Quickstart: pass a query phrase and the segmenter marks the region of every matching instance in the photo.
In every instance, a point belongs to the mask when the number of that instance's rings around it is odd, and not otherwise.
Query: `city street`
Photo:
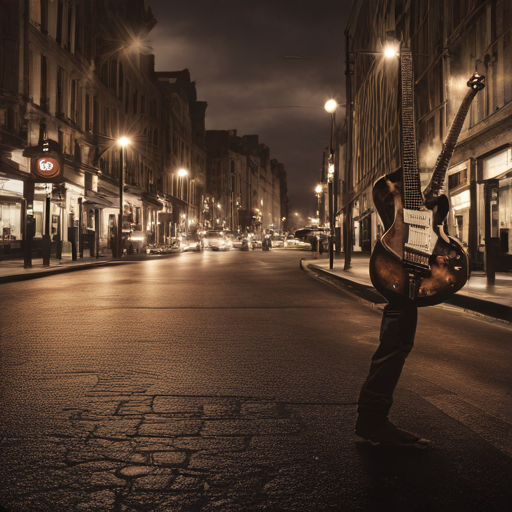
[[[292,250],[185,253],[163,258],[119,264],[1,285],[0,364],[0,510],[37,512],[102,511],[333,511],[512,512],[512,326],[446,306],[420,309],[416,342],[396,391],[391,421],[432,441],[429,450],[393,449],[361,442],[353,433],[357,398],[378,340],[381,308],[317,280],[300,269],[300,260],[311,253]]]

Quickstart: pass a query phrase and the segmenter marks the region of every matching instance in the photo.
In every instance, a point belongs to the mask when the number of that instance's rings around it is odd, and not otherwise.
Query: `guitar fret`
[[[421,192],[419,174],[417,163],[416,142],[414,120],[413,87],[413,79],[412,54],[410,48],[402,48],[400,57],[401,63],[402,115],[402,158],[404,181],[404,208],[418,210],[423,206],[423,197]]]

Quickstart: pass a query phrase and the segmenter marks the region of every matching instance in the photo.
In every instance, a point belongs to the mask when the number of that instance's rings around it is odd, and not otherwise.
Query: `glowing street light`
[[[183,191],[183,181],[182,183],[183,178],[187,176],[188,175],[188,171],[184,168],[180,168],[177,173],[178,177],[178,196],[180,200],[182,199]]]
[[[329,268],[333,270],[334,254],[334,245],[333,241],[334,227],[335,220],[334,219],[334,187],[333,187],[335,164],[334,138],[335,122],[335,113],[339,105],[333,98],[332,100],[327,101],[324,107],[331,117],[331,133],[328,168],[328,179],[329,219]]]
[[[320,184],[318,184],[315,188],[315,194],[317,198],[318,205],[317,208],[318,208],[317,213],[318,221],[320,225],[320,215],[321,203],[321,199],[323,192],[323,186]]]
[[[124,166],[125,156],[124,154],[125,148],[130,142],[129,138],[122,136],[124,137],[119,138],[118,142],[121,147],[120,150],[120,160],[119,183],[119,198],[120,202],[119,209],[118,231],[117,248],[117,257],[119,258],[123,256],[123,247],[122,230],[124,207]]]
[[[393,47],[389,46],[387,47],[386,47],[384,51],[384,55],[388,58],[395,57],[397,54],[396,50]]]
[[[325,104],[324,109],[330,114],[332,114],[337,110],[338,104],[334,99],[329,99]]]

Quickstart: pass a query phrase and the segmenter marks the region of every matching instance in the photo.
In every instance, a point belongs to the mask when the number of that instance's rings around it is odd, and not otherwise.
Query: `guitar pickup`
[[[411,225],[420,226],[430,228],[432,227],[432,212],[429,210],[425,211],[419,210],[412,210],[403,208],[403,214],[404,222]]]

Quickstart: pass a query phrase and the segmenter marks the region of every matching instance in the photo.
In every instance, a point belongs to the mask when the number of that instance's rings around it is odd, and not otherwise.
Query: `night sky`
[[[149,35],[149,42],[155,55],[157,71],[189,69],[193,80],[197,84],[198,100],[207,102],[206,129],[236,129],[239,135],[259,134],[259,141],[270,148],[270,156],[285,164],[291,213],[303,208],[312,216],[316,207],[314,189],[319,180],[323,149],[328,146],[330,135],[330,118],[323,108],[326,101],[333,97],[340,103],[345,103],[345,77],[344,32],[352,0],[322,0],[318,1],[262,0],[254,2],[239,0],[194,0],[179,2],[164,0],[147,0],[158,23]],[[300,60],[282,58],[291,54],[318,57]],[[345,112],[341,106],[336,113],[341,120]]]

